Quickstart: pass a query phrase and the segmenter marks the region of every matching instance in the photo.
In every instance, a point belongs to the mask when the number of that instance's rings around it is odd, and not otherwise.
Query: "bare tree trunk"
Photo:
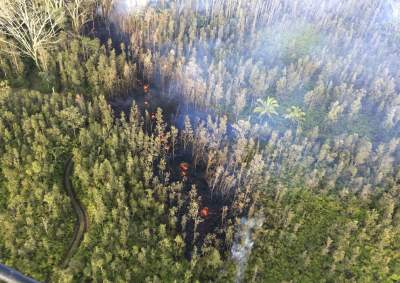
[[[8,45],[11,49],[18,50],[22,54],[32,59],[39,68],[42,68],[39,56],[40,52],[48,50],[58,42],[58,34],[63,17],[59,10],[64,1],[60,0],[44,0],[40,3],[36,0],[0,0],[0,34],[4,37],[0,37],[0,41]]]

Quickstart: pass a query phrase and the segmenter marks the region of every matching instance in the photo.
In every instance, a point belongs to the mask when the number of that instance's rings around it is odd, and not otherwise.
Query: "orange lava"
[[[208,207],[205,207],[201,209],[200,212],[200,216],[203,218],[207,218],[209,214],[209,210]]]
[[[190,166],[190,164],[186,162],[181,162],[183,163],[180,163],[179,167],[181,171],[183,171],[187,172],[189,170]]]

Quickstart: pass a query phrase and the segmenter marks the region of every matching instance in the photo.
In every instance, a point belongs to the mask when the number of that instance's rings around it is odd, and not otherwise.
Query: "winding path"
[[[65,268],[68,266],[69,261],[72,257],[78,248],[83,238],[84,233],[88,230],[88,219],[87,214],[84,208],[77,197],[71,182],[70,178],[72,174],[73,166],[73,162],[71,157],[67,162],[64,169],[64,178],[63,176],[64,187],[67,192],[70,199],[72,207],[77,217],[77,220],[75,224],[74,233],[68,249],[63,264],[62,262],[62,267]]]
[[[84,233],[88,230],[88,219],[87,214],[84,208],[77,198],[73,187],[70,179],[72,172],[73,166],[73,162],[71,157],[66,163],[64,170],[63,182],[66,191],[71,201],[72,206],[77,218],[75,225],[73,237],[71,241],[62,264],[62,268],[66,268],[70,260],[78,248],[83,238]],[[13,269],[0,263],[0,282],[15,283],[40,283],[33,279],[28,277]]]

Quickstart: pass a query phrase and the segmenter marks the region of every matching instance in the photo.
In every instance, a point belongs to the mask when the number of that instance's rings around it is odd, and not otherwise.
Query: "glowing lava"
[[[147,84],[146,83],[143,87],[144,92],[147,93],[149,92],[150,88],[151,87]]]
[[[200,212],[200,216],[203,218],[207,218],[209,214],[209,210],[208,207],[205,207],[201,209]]]
[[[187,172],[189,170],[190,166],[190,164],[186,162],[181,162],[183,163],[180,163],[179,167],[181,171],[183,171]]]

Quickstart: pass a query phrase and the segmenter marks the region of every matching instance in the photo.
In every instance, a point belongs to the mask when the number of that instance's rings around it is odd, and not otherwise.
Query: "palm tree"
[[[285,116],[285,118],[290,120],[298,124],[302,123],[304,121],[306,113],[299,107],[297,106],[293,106],[287,109],[287,113]]]
[[[259,99],[257,101],[257,105],[259,106],[256,106],[253,112],[259,114],[259,117],[267,116],[270,117],[273,115],[277,115],[278,114],[276,110],[279,106],[278,102],[275,98],[269,97],[268,96],[265,100]]]

